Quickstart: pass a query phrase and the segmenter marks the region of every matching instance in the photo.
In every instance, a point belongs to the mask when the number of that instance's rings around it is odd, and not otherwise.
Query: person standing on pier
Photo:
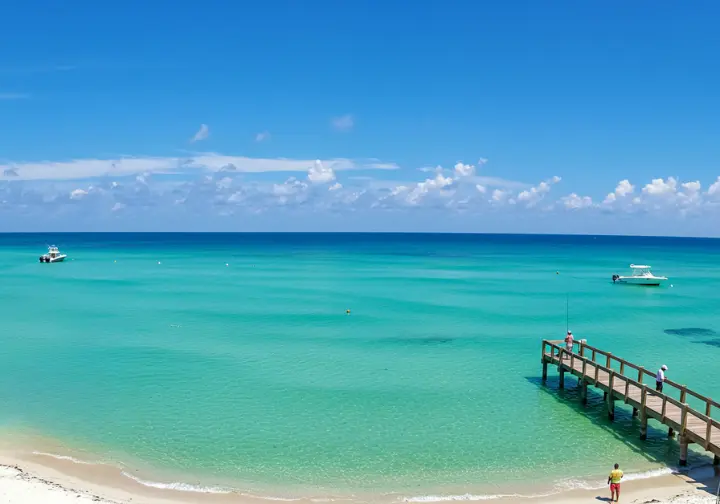
[[[622,471],[619,468],[619,464],[616,463],[608,478],[608,484],[610,485],[611,497],[611,502],[613,501],[618,502],[620,494],[620,483],[624,475]]]
[[[663,390],[663,384],[666,379],[665,377],[665,373],[668,369],[667,365],[662,365],[660,369],[658,371],[656,377],[656,391],[662,392]]]
[[[565,338],[566,350],[569,354],[573,353],[573,349],[574,337],[571,331],[569,329]]]

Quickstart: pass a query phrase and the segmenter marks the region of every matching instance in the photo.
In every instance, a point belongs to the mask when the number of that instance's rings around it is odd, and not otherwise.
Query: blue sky
[[[28,1],[4,7],[0,64],[0,230],[264,230],[329,231],[372,230],[720,235],[720,30],[720,3],[708,1],[491,1],[239,2],[217,1],[89,2]]]

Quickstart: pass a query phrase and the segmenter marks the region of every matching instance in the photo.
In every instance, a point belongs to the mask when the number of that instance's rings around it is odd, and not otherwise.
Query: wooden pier
[[[668,435],[672,438],[677,432],[680,445],[680,466],[687,465],[688,444],[695,443],[714,455],[713,464],[720,465],[720,421],[713,418],[713,413],[720,416],[720,403],[713,400],[668,379],[664,383],[664,392],[655,391],[656,374],[607,352],[589,345],[582,341],[574,343],[572,353],[567,350],[563,341],[542,340],[542,379],[546,381],[548,364],[556,365],[559,373],[559,388],[565,388],[565,373],[577,376],[582,404],[587,404],[588,385],[603,391],[609,420],[614,420],[616,401],[621,401],[633,407],[633,416],[640,416],[640,439],[645,440],[647,436],[647,424],[649,419],[655,419],[669,428]],[[679,396],[679,400],[671,397],[669,393]],[[691,399],[695,408],[686,403]]]

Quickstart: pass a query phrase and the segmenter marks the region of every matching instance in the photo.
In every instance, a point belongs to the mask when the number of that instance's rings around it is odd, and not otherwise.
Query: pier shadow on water
[[[547,382],[543,383],[541,377],[526,377],[526,380],[557,401],[593,423],[596,428],[601,429],[635,453],[653,463],[672,465],[679,460],[679,447],[674,440],[667,441],[667,429],[661,428],[652,420],[648,422],[648,439],[644,441],[640,440],[640,423],[638,419],[632,416],[632,408],[619,401],[615,403],[615,421],[609,421],[602,392],[591,386],[588,387],[588,397],[587,404],[583,405],[580,398],[580,389],[577,385],[577,380],[566,372],[564,389],[559,389],[559,380],[557,376],[549,376]]]
[[[632,407],[621,401],[615,401],[615,421],[609,420],[602,391],[588,385],[587,405],[581,403],[580,390],[577,378],[566,372],[564,389],[559,389],[559,379],[557,375],[548,377],[546,383],[539,377],[526,377],[527,381],[538,389],[592,423],[593,427],[601,430],[639,456],[650,462],[665,465],[677,471],[677,463],[679,459],[679,444],[675,438],[668,438],[668,428],[653,419],[648,420],[647,441],[640,440],[640,418],[632,416]],[[712,457],[706,452],[696,449],[692,445],[688,456],[689,470],[707,466],[711,474]],[[704,484],[696,488],[715,494],[718,482],[710,477],[713,481],[708,485]]]

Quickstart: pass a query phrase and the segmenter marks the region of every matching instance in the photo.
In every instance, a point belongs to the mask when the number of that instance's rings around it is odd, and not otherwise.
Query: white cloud
[[[708,189],[707,194],[710,196],[720,196],[720,175],[713,184],[712,183]]]
[[[620,181],[616,187],[615,191],[615,195],[619,197],[623,197],[634,192],[635,186],[630,183],[628,179],[623,179],[625,180]]]
[[[418,204],[425,196],[434,191],[440,190],[452,184],[453,180],[452,178],[443,176],[442,174],[437,174],[435,178],[431,179],[427,179],[423,182],[418,183],[407,195],[406,201],[411,204]]]
[[[635,188],[635,186],[630,183],[628,179],[624,179],[619,182],[615,188],[614,192],[608,194],[603,202],[604,205],[611,205],[620,198],[623,198],[633,193]]]
[[[498,189],[495,189],[492,193],[491,198],[493,202],[502,202],[506,200],[510,194],[510,191]]]
[[[681,184],[681,186],[683,190],[689,193],[696,193],[700,191],[701,189],[701,183],[698,181],[692,181],[694,182],[689,182]]]
[[[331,122],[333,128],[339,131],[350,131],[354,126],[355,121],[353,115],[349,114],[346,114],[341,116],[333,118]]]
[[[205,124],[201,124],[200,128],[199,129],[191,139],[190,142],[193,143],[207,139],[209,136],[209,127]]]
[[[79,188],[74,190],[70,192],[70,198],[76,200],[81,199],[89,194],[89,192],[85,190]]]
[[[458,177],[467,177],[475,175],[475,166],[467,164],[463,164],[462,162],[458,162],[454,167],[455,175]]]
[[[561,177],[555,176],[550,179],[542,182],[536,186],[521,192],[517,195],[517,200],[525,203],[529,207],[536,205],[539,202],[544,199],[545,195],[550,192],[551,185],[556,184],[561,181]]]
[[[219,180],[216,182],[216,186],[221,189],[227,189],[231,187],[232,183],[232,179],[229,177],[223,177],[223,178]]]
[[[264,131],[264,132],[257,133],[255,137],[255,142],[260,143],[269,140],[271,135],[268,131]]]
[[[282,184],[274,184],[273,186],[272,193],[277,196],[285,196],[298,193],[304,191],[308,188],[307,184],[298,180],[293,177],[291,177]]]
[[[579,196],[575,193],[571,193],[571,194],[560,199],[566,209],[579,209],[592,207],[593,203],[591,198],[586,196],[584,197]]]
[[[653,196],[662,196],[676,193],[677,187],[677,179],[668,176],[667,181],[662,178],[654,179],[642,189],[642,193]]]
[[[335,179],[335,174],[333,168],[330,166],[325,166],[321,160],[316,160],[314,164],[309,168],[308,173],[308,179],[313,183],[327,183]]]
[[[0,164],[2,178],[12,178],[18,180],[66,180],[102,177],[119,177],[153,173],[166,174],[190,174],[211,171],[254,173],[273,172],[305,172],[315,161],[309,160],[278,158],[254,158],[224,155],[210,152],[204,152],[185,157],[124,157],[112,159],[78,159],[65,161],[13,162],[6,164]],[[379,161],[375,159],[359,160],[345,158],[323,159],[322,163],[336,171],[360,169],[375,170],[390,170],[399,169],[398,165]]]
[[[608,211],[637,212],[638,218],[677,218],[720,211],[720,205],[711,201],[713,195],[720,196],[720,178],[704,188],[700,180],[654,179],[635,195],[635,187],[627,180],[620,181],[602,205],[594,202],[595,195],[582,196],[575,192],[556,197],[552,186],[560,181],[560,177],[551,177],[533,186],[518,182],[479,177],[463,162],[446,169],[439,167],[425,177],[410,171],[401,172],[406,178],[394,178],[392,172],[376,178],[368,174],[346,176],[338,183],[338,171],[384,164],[376,160],[357,161],[345,159],[307,161],[299,160],[262,160],[207,153],[201,153],[181,158],[124,158],[99,162],[61,165],[50,163],[10,163],[0,169],[13,170],[18,176],[7,174],[0,180],[0,211],[6,213],[18,208],[18,215],[29,214],[33,211],[67,215],[77,212],[98,216],[116,214],[113,223],[150,209],[158,215],[201,215],[209,218],[220,215],[274,215],[270,212],[292,211],[321,217],[324,212],[351,212],[397,210],[396,216],[409,215],[428,216],[427,212],[445,212],[448,218],[459,215],[474,216],[480,219],[530,218],[539,209],[556,212],[598,209],[591,214],[599,219],[606,219]],[[78,182],[78,167],[93,168],[87,173],[96,174],[101,171],[105,176]],[[49,181],[39,177],[48,170],[60,171]],[[267,176],[255,177],[242,174],[250,171],[269,172]],[[294,172],[295,178],[282,173],[272,179],[272,172]]]

